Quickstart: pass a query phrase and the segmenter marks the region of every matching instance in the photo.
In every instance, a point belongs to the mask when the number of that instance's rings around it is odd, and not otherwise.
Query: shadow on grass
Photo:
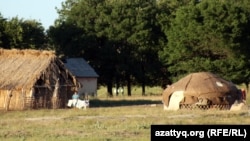
[[[162,104],[162,102],[158,100],[114,100],[110,99],[112,100],[106,100],[94,99],[90,101],[90,107],[108,107],[123,106],[130,106],[143,105],[158,104]]]

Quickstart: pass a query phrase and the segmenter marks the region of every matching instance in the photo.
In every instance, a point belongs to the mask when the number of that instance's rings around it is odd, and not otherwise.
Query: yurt
[[[62,61],[57,57],[53,51],[38,50],[24,49],[26,50],[10,49],[0,49],[0,102],[0,109],[7,110],[23,110],[27,109],[48,108],[66,108],[67,101],[70,99],[75,89],[79,89],[81,86],[74,76],[66,69]]]
[[[163,100],[164,110],[177,110],[183,108],[201,108],[205,109],[212,108],[229,109],[230,107],[235,101],[241,99],[239,98],[240,94],[239,91],[233,83],[222,78],[217,75],[210,72],[195,72],[197,73],[192,73],[184,77],[178,81],[167,87],[163,92]]]

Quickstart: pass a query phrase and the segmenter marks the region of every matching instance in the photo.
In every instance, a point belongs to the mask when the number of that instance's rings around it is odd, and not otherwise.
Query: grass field
[[[76,141],[80,140],[89,141],[150,141],[150,128],[152,124],[164,124],[169,125],[184,124],[250,124],[250,111],[248,110],[239,111],[217,110],[190,110],[168,111],[164,111],[161,102],[161,95],[157,95],[157,91],[162,91],[156,89],[143,97],[138,94],[133,95],[130,97],[119,95],[112,98],[106,97],[104,89],[103,92],[98,91],[98,98],[90,98],[90,108],[85,110],[73,109],[60,109],[52,110],[46,109],[38,110],[16,111],[0,111],[0,140],[9,141]],[[249,94],[248,96],[248,102],[249,100]]]

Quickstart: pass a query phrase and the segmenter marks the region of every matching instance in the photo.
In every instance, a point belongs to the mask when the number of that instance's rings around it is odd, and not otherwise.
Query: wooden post
[[[6,103],[5,104],[6,107],[5,108],[7,112],[9,109],[10,102],[12,95],[12,90],[8,90]]]
[[[59,108],[59,99],[58,101],[59,94],[58,96],[60,84],[59,83],[59,77],[56,82],[56,83],[53,94],[52,99],[52,105],[53,109],[55,109]]]
[[[21,99],[22,97],[22,103],[23,101],[22,106],[22,110],[24,110],[26,105],[25,106],[26,100],[26,98],[24,89],[22,87]]]

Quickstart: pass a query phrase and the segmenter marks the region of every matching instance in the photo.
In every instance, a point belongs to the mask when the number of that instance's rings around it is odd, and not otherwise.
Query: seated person
[[[79,95],[76,90],[75,92],[72,96],[72,99],[79,99]]]

